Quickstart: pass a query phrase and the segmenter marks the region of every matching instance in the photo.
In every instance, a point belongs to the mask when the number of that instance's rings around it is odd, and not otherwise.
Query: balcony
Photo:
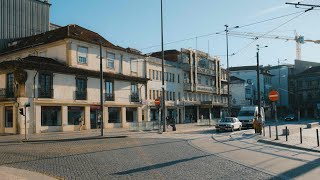
[[[214,88],[211,86],[201,85],[197,84],[196,86],[196,90],[197,92],[201,92],[214,93]]]
[[[184,91],[191,91],[191,84],[187,83],[184,83]]]
[[[114,94],[109,93],[105,93],[105,101],[114,101]]]
[[[140,94],[132,94],[130,97],[130,101],[133,102],[140,102],[139,95]]]
[[[0,98],[14,98],[14,91],[9,89],[1,88],[0,89]]]
[[[53,98],[54,96],[54,90],[52,89],[38,88],[38,98]]]
[[[221,94],[227,95],[228,93],[228,89],[221,89]]]
[[[197,70],[198,73],[201,74],[212,76],[216,76],[216,71],[211,69],[203,68],[198,67]]]
[[[83,91],[75,91],[75,100],[87,100],[87,91],[85,90]]]

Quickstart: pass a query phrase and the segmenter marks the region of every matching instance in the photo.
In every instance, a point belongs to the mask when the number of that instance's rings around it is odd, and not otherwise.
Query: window
[[[84,107],[68,107],[68,125],[79,125],[79,120],[82,116],[83,120],[85,118],[84,115]]]
[[[169,98],[169,93],[170,92],[166,91],[166,99],[168,102]]]
[[[87,98],[87,79],[83,78],[76,78],[76,100],[86,100]]]
[[[12,128],[13,126],[13,107],[11,106],[7,106],[9,107],[5,107],[5,127],[8,128]]]
[[[166,74],[166,81],[169,81],[169,75],[167,71]]]
[[[153,90],[153,98],[151,99],[156,99],[156,92],[157,91]]]
[[[172,74],[172,82],[176,81],[175,80],[175,74]]]
[[[201,84],[201,77],[202,76],[198,75],[198,84]]]
[[[156,71],[156,80],[159,80],[159,71]]]
[[[108,68],[112,68],[113,70],[114,67],[115,55],[116,54],[112,53],[107,52],[107,66]]]
[[[41,126],[61,126],[61,107],[59,106],[42,106],[41,109]]]
[[[78,49],[78,63],[81,64],[87,64],[87,59],[88,49],[87,47],[83,47],[79,46]]]
[[[169,92],[169,100],[170,100],[174,99],[172,97],[172,92]]]
[[[155,79],[155,70],[152,70],[153,74],[152,72],[152,79]]]
[[[246,87],[245,91],[247,95],[251,95],[251,90],[247,88]]]
[[[5,91],[6,94],[6,97],[11,98],[15,97],[14,96],[14,75],[13,73],[9,73],[8,75],[7,73],[6,89],[6,93]]]
[[[114,101],[114,82],[110,80],[106,80],[108,81],[105,81],[105,101]]]
[[[209,83],[209,77],[206,77],[205,79],[205,83],[208,87]]]
[[[181,101],[181,95],[179,91],[178,94],[178,100]]]
[[[131,102],[139,102],[140,100],[139,99],[138,84],[136,83],[131,83]]]
[[[138,72],[138,60],[133,58],[132,57],[130,62],[131,64],[131,72],[136,73]]]
[[[123,72],[123,55],[121,55],[120,58],[119,71],[121,75]]]
[[[48,73],[40,73],[39,78],[39,82],[38,97],[43,98],[53,98],[53,87],[52,89],[53,83],[52,74]]]
[[[175,97],[175,92],[173,92],[173,100],[174,102],[176,98]]]
[[[151,101],[152,97],[152,90],[149,90],[149,98]]]
[[[178,83],[180,83],[180,75],[178,73]]]

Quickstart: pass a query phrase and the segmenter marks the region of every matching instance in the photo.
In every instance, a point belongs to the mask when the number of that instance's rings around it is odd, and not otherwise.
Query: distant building
[[[50,5],[48,0],[0,0],[0,49],[7,47],[7,44],[10,40],[39,34],[45,32],[49,30],[49,13]]]
[[[246,97],[241,101],[244,101],[247,99],[250,100],[252,104],[257,105],[258,103],[258,99],[257,90],[258,92],[257,83],[257,67],[255,66],[242,66],[238,67],[233,67],[229,68],[231,75],[240,79],[244,80],[247,84],[244,88],[247,89]],[[267,70],[261,66],[260,67],[260,79],[261,105],[264,107],[270,107],[270,103],[268,97],[269,92],[273,89],[272,84],[271,85],[272,74]]]

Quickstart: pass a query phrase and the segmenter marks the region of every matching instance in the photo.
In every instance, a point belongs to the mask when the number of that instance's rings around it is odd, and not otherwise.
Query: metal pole
[[[265,125],[263,123],[263,136],[265,136]]]
[[[279,64],[280,66],[280,61],[278,57],[278,77],[279,75],[278,80],[278,92],[280,97],[279,98],[279,109],[281,106],[281,99],[280,86],[280,68]]]
[[[26,105],[25,108],[25,116],[24,114],[25,118],[25,140],[27,140],[27,126],[26,113]]]
[[[161,40],[162,56],[162,102],[161,100],[162,104],[162,111],[161,115],[163,122],[163,132],[166,132],[166,128],[165,113],[165,97],[164,80],[164,51],[163,34],[163,5],[162,0],[161,1]]]
[[[275,113],[276,127],[276,139],[274,140],[279,140],[278,135],[278,120],[277,115],[277,111],[276,107],[277,109],[275,102],[273,102],[274,104]]]
[[[269,124],[269,136],[271,139],[271,126]]]
[[[257,45],[257,54],[256,52],[257,58],[257,68],[256,66],[257,72],[257,83],[258,99],[258,112],[260,115],[261,111],[261,105],[260,90],[260,78],[259,73],[260,75],[259,62],[259,45]]]
[[[317,145],[319,148],[319,136],[318,129],[316,129],[317,139]]]
[[[286,141],[288,141],[288,130],[286,125]]]
[[[100,104],[101,120],[100,118],[101,124],[101,136],[103,136],[103,127],[104,125],[103,120],[104,122],[103,113],[103,77],[102,62],[102,44],[100,39],[99,43],[100,41]]]
[[[227,57],[227,77],[228,83],[227,81],[228,95],[228,101],[227,106],[228,104],[228,108],[227,113],[229,117],[230,113],[230,83],[229,85],[230,81],[229,76],[230,78],[229,69],[229,56],[228,41],[228,25],[225,25],[226,31],[225,29],[226,33],[226,41],[227,55],[226,53]]]
[[[300,144],[302,144],[302,128],[300,126]]]

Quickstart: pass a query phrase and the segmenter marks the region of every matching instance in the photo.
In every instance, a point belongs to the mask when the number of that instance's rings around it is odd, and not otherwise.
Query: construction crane
[[[260,38],[269,39],[276,39],[288,41],[295,41],[296,43],[296,58],[297,60],[301,60],[301,44],[303,44],[307,42],[312,42],[318,44],[320,44],[320,40],[314,40],[304,39],[304,36],[298,35],[295,31],[295,37],[284,36],[272,35],[258,33],[248,32],[244,32],[230,31],[229,34],[230,36],[241,37],[249,38],[254,39],[262,39]]]

